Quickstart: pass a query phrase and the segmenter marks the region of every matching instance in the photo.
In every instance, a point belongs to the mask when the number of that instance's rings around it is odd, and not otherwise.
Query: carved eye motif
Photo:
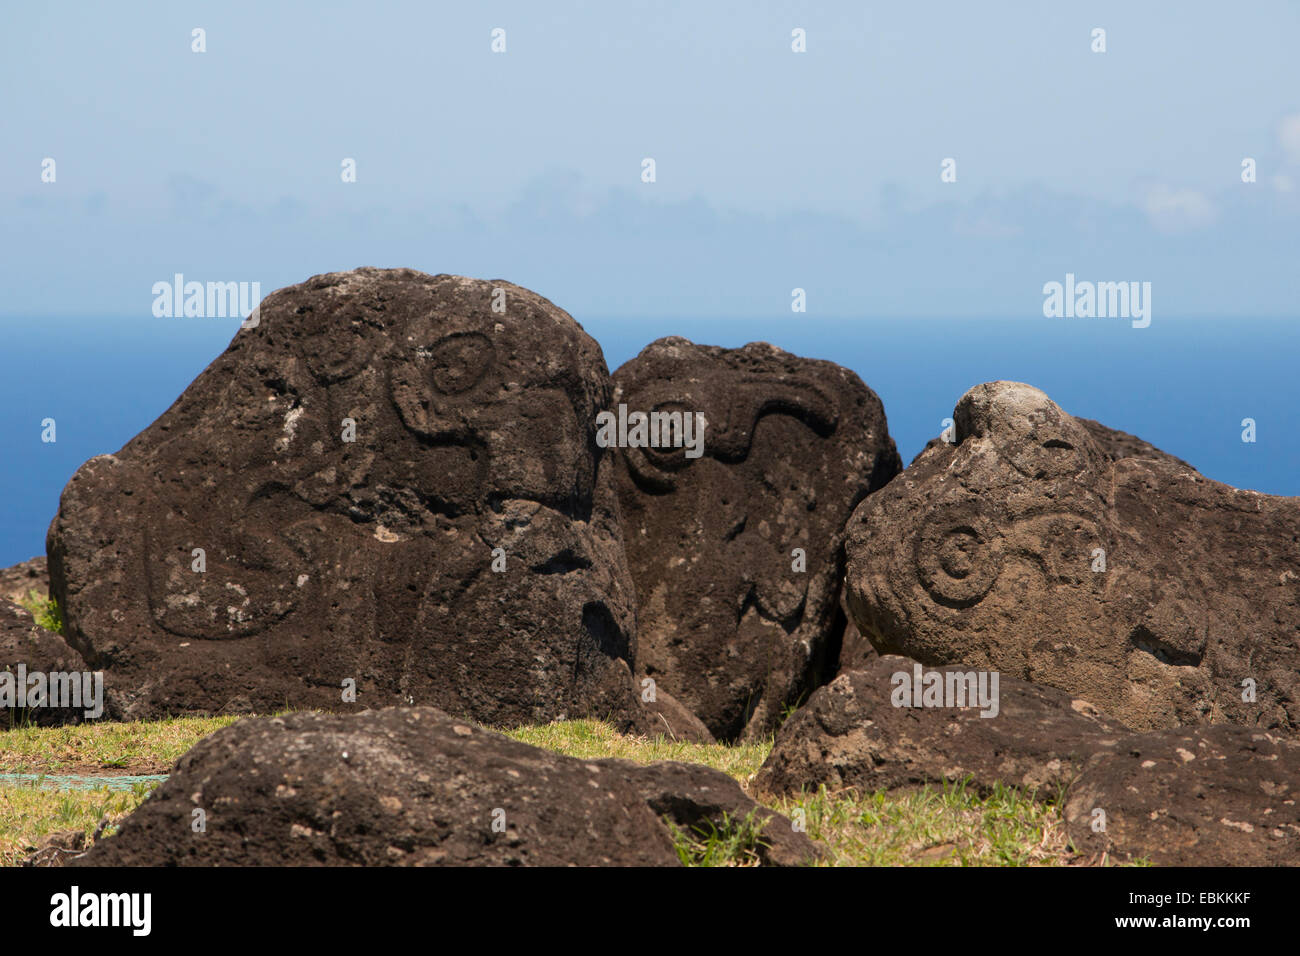
[[[944,606],[955,608],[973,606],[990,590],[999,575],[1002,564],[1001,541],[996,531],[985,518],[969,509],[941,509],[929,517],[916,539],[913,555],[917,577],[932,599]]]
[[[653,466],[666,471],[677,471],[690,465],[696,458],[687,456],[687,434],[691,439],[691,444],[699,448],[703,438],[700,432],[694,410],[679,401],[666,401],[660,403],[652,410],[649,423],[651,441],[658,441],[658,446],[645,447],[644,454]]]
[[[492,365],[494,354],[492,343],[487,337],[479,333],[455,333],[444,338],[426,352],[431,365],[431,380],[434,387],[443,394],[457,394],[470,390],[482,379]]]
[[[329,385],[355,376],[370,364],[373,353],[373,347],[367,335],[368,330],[364,322],[358,316],[340,318],[339,325],[344,328],[347,341],[341,346],[339,333],[327,334],[324,330],[309,337],[303,347],[306,360],[311,371],[322,384]]]
[[[1088,468],[1088,459],[1072,433],[1058,424],[1050,423],[1037,423],[1033,431],[1010,444],[1006,449],[1007,459],[1017,471],[1029,478],[1035,480],[1064,478],[1079,474]]]

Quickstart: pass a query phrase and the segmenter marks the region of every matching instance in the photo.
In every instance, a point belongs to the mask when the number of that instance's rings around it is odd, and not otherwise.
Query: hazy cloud
[[[1279,144],[1286,154],[1287,158],[1291,163],[1300,165],[1300,113],[1294,113],[1283,117],[1278,123],[1277,136]]]
[[[1181,233],[1203,228],[1214,221],[1216,214],[1214,204],[1200,191],[1192,189],[1176,189],[1162,184],[1154,187],[1147,192],[1142,201],[1142,207],[1154,227],[1164,233]]]

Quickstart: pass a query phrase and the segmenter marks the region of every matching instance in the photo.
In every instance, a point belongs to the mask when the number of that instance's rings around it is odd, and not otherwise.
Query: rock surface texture
[[[29,611],[0,598],[0,671],[12,675],[1,679],[9,686],[0,693],[0,731],[23,725],[53,726],[81,722],[97,709],[92,697],[97,692],[92,679],[88,685],[85,676],[90,670],[81,655],[60,636],[37,625]],[[44,702],[32,705],[30,694],[43,688]],[[33,674],[42,674],[40,685],[30,683]],[[61,706],[75,699],[70,696],[75,690],[77,705]],[[25,692],[18,687],[25,680]]]
[[[863,794],[966,781],[982,794],[1001,784],[1053,802],[1062,796],[1067,835],[1077,851],[1095,860],[1147,860],[1158,865],[1300,865],[1300,741],[1254,728],[1226,725],[1179,728],[1135,734],[1099,713],[1093,705],[1056,689],[1001,679],[998,712],[985,718],[978,707],[894,707],[895,674],[913,675],[913,661],[886,655],[864,669],[843,674],[817,692],[779,731],[774,748],[754,780],[755,793],[788,798],[825,786],[831,793],[851,788]],[[959,668],[924,669],[949,675]]]
[[[852,373],[832,363],[797,357],[761,342],[734,349],[696,345],[681,337],[658,339],[614,373],[615,401],[632,413],[678,412],[703,415],[706,425],[701,456],[689,458],[684,448],[623,448],[618,458],[618,486],[628,557],[639,601],[639,667],[692,710],[720,740],[761,735],[774,729],[783,713],[833,674],[845,622],[839,608],[845,522],[861,499],[887,482],[901,467],[879,398]]]
[[[1106,759],[1095,764],[1072,786],[1064,810],[1069,836],[1079,850],[1095,854],[1104,851],[1117,860],[1145,859],[1156,865],[1232,866],[1300,865],[1300,741],[1247,727],[1218,725],[1148,733],[1121,740]]]
[[[955,444],[933,444],[901,475],[858,507],[849,526],[847,587],[850,612],[879,652],[905,655],[930,665],[961,664],[1063,689],[1138,730],[1224,721],[1292,733],[1300,727],[1300,499],[1269,496],[1216,483],[1168,456],[1115,457],[1151,447],[1134,438],[1073,419],[1039,390],[1019,383],[995,382],[971,388],[954,409]]]
[[[49,590],[48,581],[47,560],[43,555],[7,568],[0,569],[0,600],[7,600],[16,604],[22,604],[33,590],[39,598],[46,599]]]
[[[419,702],[497,726],[591,714],[631,729],[650,722],[630,683],[635,651],[634,595],[621,541],[611,456],[595,444],[595,414],[609,403],[609,378],[600,349],[572,318],[542,297],[508,283],[398,270],[361,269],[319,276],[266,297],[256,327],[244,328],[166,413],[117,453],[87,461],[66,487],[47,539],[52,590],[63,608],[69,640],[95,666],[106,670],[123,718],[145,718],[167,713],[276,711],[287,706],[340,709]],[[356,705],[342,698],[347,681],[356,681]]]
[[[358,715],[299,714],[242,721],[203,740],[179,761],[171,776],[122,825],[118,833],[96,844],[76,865],[105,866],[132,865],[611,865],[674,866],[680,863],[665,815],[680,827],[720,825],[723,811],[743,816],[756,811],[772,834],[761,861],[774,864],[812,863],[820,851],[785,818],[757,807],[731,778],[711,769],[667,762],[640,766],[617,760],[578,760],[536,748],[457,720],[433,708],[390,708]],[[205,832],[193,831],[194,810],[204,810]]]
[[[997,712],[983,718],[980,707],[894,707],[895,674],[903,674],[911,685],[915,662],[893,655],[878,658],[866,668],[845,673],[818,691],[779,729],[774,748],[754,781],[757,792],[789,797],[824,786],[831,791],[854,788],[864,793],[946,782],[958,783],[967,778],[983,793],[999,784],[1037,790],[1051,798],[1097,756],[1130,731],[1099,713],[1094,706],[1056,689],[999,678]],[[964,672],[961,667],[931,669],[947,675]]]

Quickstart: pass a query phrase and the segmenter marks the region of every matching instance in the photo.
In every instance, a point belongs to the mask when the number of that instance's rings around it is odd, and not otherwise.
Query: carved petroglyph
[[[1087,699],[1136,728],[1226,719],[1272,727],[1299,726],[1300,605],[1295,591],[1277,583],[1298,558],[1284,543],[1300,536],[1300,501],[1242,492],[1207,480],[1179,461],[1132,437],[1075,421],[1036,388],[1004,381],[975,387],[955,407],[956,444],[932,443],[899,479],[860,505],[850,522],[847,606],[878,652],[906,654],[929,663],[994,667],[1013,677],[1051,684]],[[1267,691],[1257,702],[1242,701],[1240,681],[1267,672]],[[1127,448],[1142,454],[1141,458],[1116,457]]]
[[[635,409],[698,413],[707,421],[702,456],[693,459],[677,448],[627,448],[619,454],[619,487],[629,558],[639,595],[640,657],[648,673],[697,714],[716,736],[763,734],[776,725],[783,708],[799,700],[834,668],[842,626],[838,611],[843,523],[854,504],[895,472],[899,465],[878,398],[851,373],[829,363],[803,359],[758,342],[737,350],[699,346],[676,336],[654,343],[615,373],[615,400]]]
[[[179,712],[428,703],[490,724],[522,723],[595,713],[631,729],[649,719],[631,684],[635,637],[634,594],[623,553],[610,455],[593,445],[595,414],[610,402],[610,382],[599,348],[570,317],[542,298],[517,286],[399,270],[365,270],[319,277],[267,297],[258,327],[244,330],[165,415],[114,457],[89,462],[70,482],[51,532],[52,582],[66,612],[71,641],[89,657],[108,662],[107,683],[118,688],[124,717]],[[354,702],[340,700],[345,678],[355,684]],[[493,310],[494,293],[505,289],[506,313]],[[202,571],[190,564],[195,547],[205,552]],[[490,573],[495,554],[506,561],[505,573]]]

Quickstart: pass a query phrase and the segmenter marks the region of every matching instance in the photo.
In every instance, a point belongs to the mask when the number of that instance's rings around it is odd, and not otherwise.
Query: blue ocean
[[[1300,448],[1291,432],[1300,402],[1300,321],[1278,318],[1218,320],[1157,317],[1147,329],[1114,319],[803,319],[797,316],[749,320],[660,317],[632,320],[579,314],[574,316],[601,345],[611,371],[659,336],[681,335],[700,343],[732,347],[763,340],[797,354],[834,361],[855,371],[883,400],[891,432],[906,464],[940,430],[960,395],[975,383],[1001,379],[1023,381],[1041,388],[1069,412],[1132,433],[1189,462],[1214,480],[1271,494],[1300,496]],[[5,345],[0,364],[0,501],[0,567],[44,553],[45,534],[65,484],[80,464],[94,455],[114,452],[166,410],[200,371],[224,349],[238,327],[233,319],[78,318],[9,318],[1,320]],[[45,419],[55,419],[55,442],[41,441]],[[1255,442],[1242,441],[1244,419],[1255,421]]]

